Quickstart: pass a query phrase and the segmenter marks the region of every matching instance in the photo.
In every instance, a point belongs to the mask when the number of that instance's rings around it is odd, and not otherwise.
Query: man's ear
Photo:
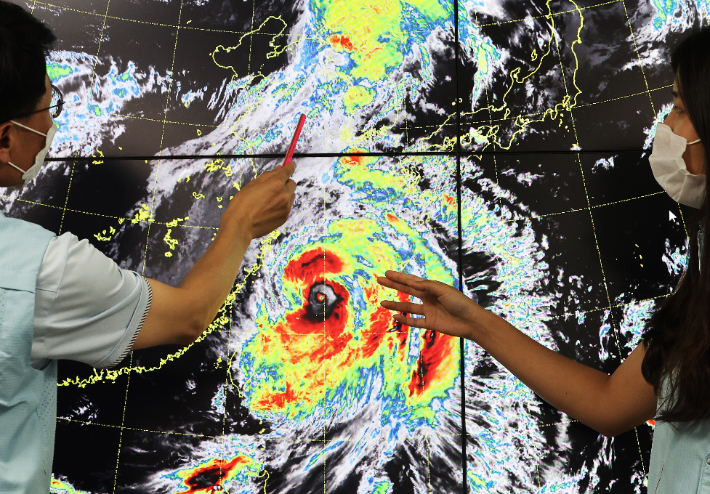
[[[14,143],[13,126],[12,122],[6,122],[1,124],[0,125],[0,163],[8,163],[10,160],[10,151]]]

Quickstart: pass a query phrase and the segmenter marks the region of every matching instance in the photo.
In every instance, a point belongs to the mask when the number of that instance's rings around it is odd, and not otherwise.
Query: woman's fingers
[[[387,277],[378,277],[377,280],[380,285],[414,296],[417,298],[421,298],[422,292],[419,290],[413,288],[408,285],[400,283],[391,279]]]
[[[384,308],[395,311],[399,312],[412,314],[423,315],[424,313],[423,305],[409,302],[384,301],[380,303]]]
[[[399,314],[395,314],[394,319],[398,322],[402,323],[404,325],[416,328],[421,328],[428,329],[426,326],[426,318],[414,318],[406,316]]]
[[[424,281],[424,279],[410,274],[391,270],[385,272],[386,278],[398,283],[409,286],[418,282]]]

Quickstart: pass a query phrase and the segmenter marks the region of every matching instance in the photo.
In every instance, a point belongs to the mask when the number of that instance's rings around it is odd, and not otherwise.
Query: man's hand
[[[285,223],[293,205],[295,198],[296,183],[290,179],[297,167],[294,161],[285,166],[265,172],[247,184],[235,195],[221,220],[221,228],[238,228],[251,239],[258,238],[268,234]]]
[[[296,183],[290,179],[296,166],[294,162],[275,170],[266,172],[244,186],[232,200],[224,214],[217,235],[205,253],[195,264],[178,287],[172,287],[154,280],[149,280],[153,294],[151,306],[142,329],[133,347],[135,349],[165,344],[189,344],[201,335],[212,321],[231,290],[246,251],[252,239],[266,235],[283,224],[287,219],[294,202]]]
[[[382,301],[381,305],[386,308],[397,312],[425,316],[421,319],[398,314],[394,315],[395,320],[408,326],[428,329],[454,336],[472,338],[472,331],[488,313],[471,299],[453,287],[437,281],[430,281],[409,274],[393,271],[386,271],[386,277],[378,277],[378,283],[386,287],[394,289],[420,299],[423,303],[419,304],[408,302]]]

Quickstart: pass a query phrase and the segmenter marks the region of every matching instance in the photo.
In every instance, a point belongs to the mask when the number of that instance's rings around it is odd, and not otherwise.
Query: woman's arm
[[[409,326],[424,328],[469,339],[477,343],[548,403],[606,436],[615,436],[655,416],[657,400],[652,386],[645,381],[641,373],[641,364],[645,351],[643,345],[639,345],[611,376],[574,361],[548,349],[521,332],[497,315],[485,310],[453,287],[402,273],[388,271],[385,277],[377,279],[382,285],[406,293],[422,300],[421,304],[388,301],[381,304],[386,308],[399,312],[424,316],[422,319],[396,314],[395,319]]]

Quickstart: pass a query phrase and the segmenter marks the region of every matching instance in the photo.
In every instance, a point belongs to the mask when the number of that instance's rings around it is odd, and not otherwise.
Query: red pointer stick
[[[305,122],[306,115],[301,113],[298,124],[293,136],[282,166],[286,165],[290,162],[292,158],[301,132]]]

